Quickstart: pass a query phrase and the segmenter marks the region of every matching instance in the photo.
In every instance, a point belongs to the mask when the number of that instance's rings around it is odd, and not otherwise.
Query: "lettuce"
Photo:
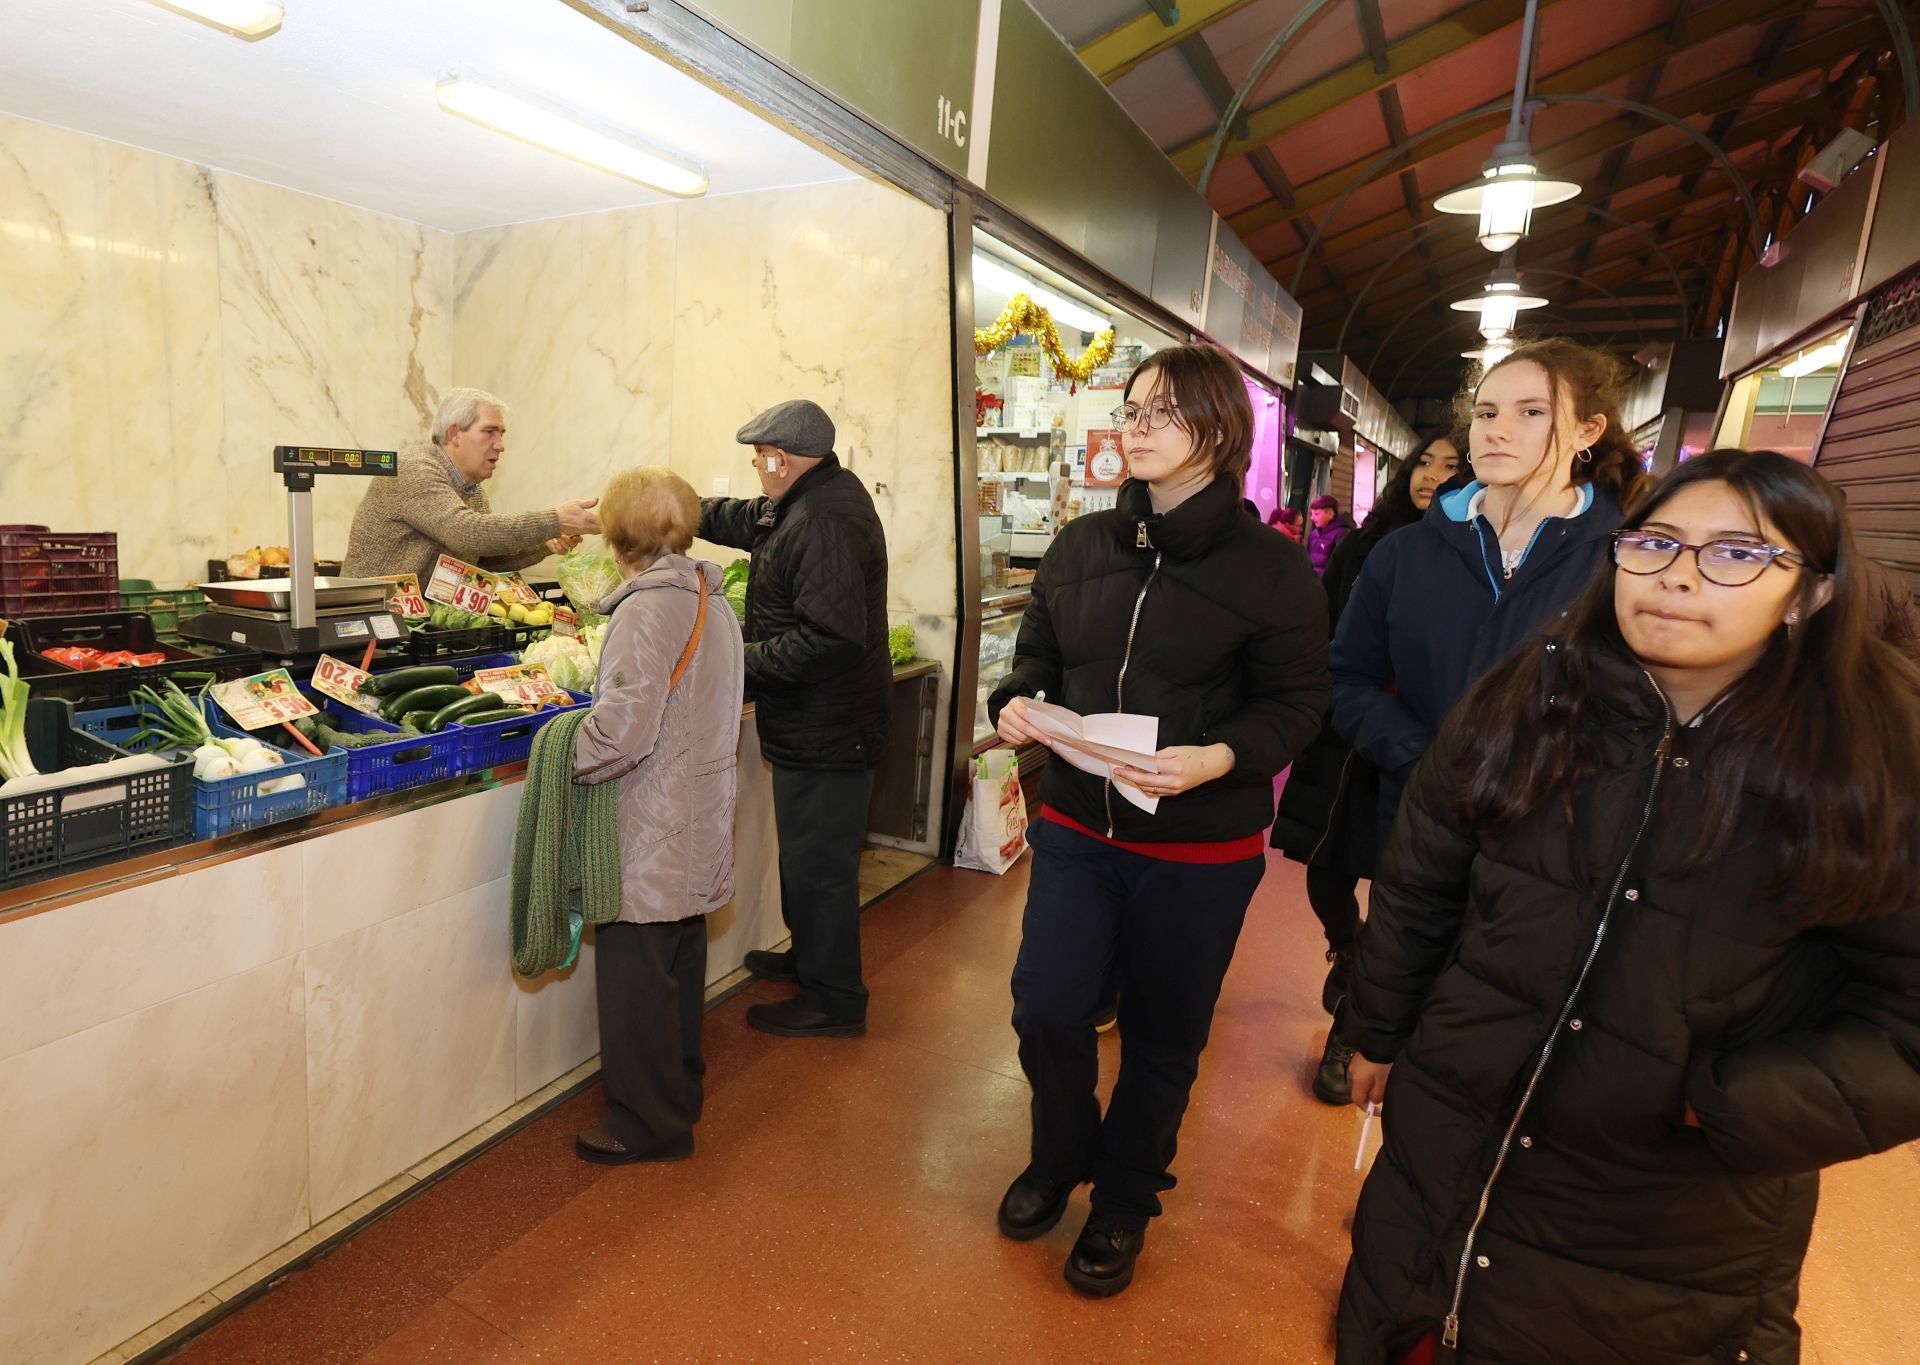
[[[915,658],[916,644],[914,628],[910,625],[902,624],[891,627],[888,634],[888,647],[891,660],[896,666],[907,664]]]
[[[622,581],[611,553],[598,541],[583,543],[562,555],[557,562],[556,577],[564,592],[577,611],[590,612],[620,587]]]

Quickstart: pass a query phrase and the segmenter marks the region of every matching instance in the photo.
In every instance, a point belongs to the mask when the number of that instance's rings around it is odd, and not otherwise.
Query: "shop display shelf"
[[[0,798],[0,886],[9,886],[170,848],[189,841],[194,829],[192,761],[183,756],[162,769],[80,781]],[[60,699],[36,698],[27,703],[26,736],[30,757],[42,772],[53,773],[126,756],[125,751],[77,726],[72,703]]]
[[[197,642],[187,645],[161,639],[151,618],[143,613],[114,610],[89,614],[29,617],[18,623],[19,632],[29,649],[44,660],[48,649],[73,646],[166,654],[162,663],[102,670],[73,669],[48,659],[62,670],[34,688],[40,694],[64,697],[82,704],[125,700],[135,688],[180,675],[209,674],[219,678],[237,677],[256,670],[262,659],[257,652],[231,646]]]
[[[569,691],[574,700],[570,706],[545,708],[530,715],[478,725],[464,725],[456,720],[447,727],[447,733],[459,733],[464,745],[462,771],[476,772],[527,759],[537,732],[555,716],[590,705],[591,696]]]
[[[194,836],[199,839],[209,839],[315,813],[348,800],[349,751],[339,749],[320,757],[291,757],[280,767],[218,780],[194,779]],[[261,788],[297,774],[306,779],[303,789],[267,793]],[[208,721],[216,736],[230,738],[246,734],[214,715]]]
[[[120,605],[116,534],[111,532],[56,532],[39,525],[16,524],[0,526],[0,618],[14,619],[47,614],[116,610]]]
[[[155,631],[161,639],[178,643],[180,622],[202,614],[208,608],[204,594],[194,587],[158,587],[148,579],[122,579],[120,585],[120,605],[128,611],[145,613],[151,618]]]

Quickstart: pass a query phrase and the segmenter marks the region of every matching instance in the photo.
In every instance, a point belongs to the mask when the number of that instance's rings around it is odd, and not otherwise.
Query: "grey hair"
[[[482,389],[467,387],[456,387],[448,391],[441,400],[436,411],[431,439],[435,446],[444,446],[446,430],[453,425],[463,431],[472,426],[478,418],[478,408],[482,405],[494,406],[500,413],[503,426],[507,420],[508,408],[498,397]]]

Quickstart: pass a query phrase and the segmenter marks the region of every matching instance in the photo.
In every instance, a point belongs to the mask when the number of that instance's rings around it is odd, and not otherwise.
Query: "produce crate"
[[[450,661],[459,656],[498,651],[502,646],[502,637],[493,625],[483,625],[459,629],[411,628],[403,647],[407,657],[415,664]]]
[[[32,615],[115,610],[120,607],[116,533],[58,533],[37,525],[0,525],[0,618],[20,618]]]
[[[193,829],[192,765],[184,756],[163,769],[95,779],[0,798],[0,886],[9,886],[166,849],[188,841]],[[35,698],[28,702],[25,730],[30,758],[42,772],[55,772],[125,756],[122,750],[76,727],[72,704],[59,699]]]
[[[335,729],[354,734],[385,733],[394,735],[394,742],[338,751],[346,755],[348,766],[348,800],[356,802],[380,795],[403,791],[456,777],[467,771],[461,764],[463,745],[461,737],[450,730],[433,735],[402,736],[398,727],[307,691],[308,698],[320,706]]]
[[[494,647],[517,652],[522,651],[549,634],[551,630],[550,625],[532,626],[507,622],[499,622],[494,626],[498,634]]]
[[[129,611],[145,613],[151,618],[155,632],[161,639],[178,643],[179,637],[178,629],[180,622],[202,614],[208,608],[204,594],[194,587],[162,588],[145,579],[122,579],[120,586],[120,605]]]
[[[465,725],[455,720],[447,728],[447,733],[459,733],[463,741],[462,771],[475,772],[528,759],[536,732],[555,716],[591,704],[591,696],[569,692],[574,699],[572,706],[546,708],[527,716],[476,725]]]
[[[279,768],[217,780],[194,779],[194,837],[209,839],[315,813],[348,800],[348,750],[338,750],[319,757],[291,757]],[[260,788],[296,773],[307,779],[304,789],[268,793]],[[215,735],[224,739],[246,734],[215,714],[208,721]]]
[[[169,657],[161,663],[104,670],[67,669],[63,675],[50,679],[52,693],[81,703],[125,700],[135,688],[182,674],[210,673],[220,677],[236,677],[257,670],[262,660],[257,652],[224,645],[197,642],[191,647],[161,640],[150,617],[138,612],[111,611],[84,615],[44,616],[24,619],[18,626],[28,647],[43,658],[47,649],[72,646],[141,652],[161,652]]]

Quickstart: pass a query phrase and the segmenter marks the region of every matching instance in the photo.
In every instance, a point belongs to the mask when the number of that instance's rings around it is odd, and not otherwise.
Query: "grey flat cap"
[[[819,405],[809,400],[791,400],[777,405],[759,414],[739,429],[735,438],[742,445],[769,445],[798,456],[818,458],[833,454],[836,432],[832,419]]]

